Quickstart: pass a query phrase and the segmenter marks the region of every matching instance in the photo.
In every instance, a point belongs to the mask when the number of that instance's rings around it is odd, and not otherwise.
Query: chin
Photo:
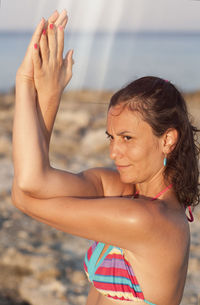
[[[126,175],[119,173],[120,174],[120,178],[121,182],[128,184],[136,184],[137,182],[135,178],[134,180],[134,178],[127,175]]]

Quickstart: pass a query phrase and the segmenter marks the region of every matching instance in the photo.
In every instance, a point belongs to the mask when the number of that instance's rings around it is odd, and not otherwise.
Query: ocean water
[[[73,70],[73,77],[68,88],[77,89],[118,89],[127,83],[139,77],[147,75],[155,75],[169,80],[176,85],[183,91],[192,91],[200,89],[200,33],[70,33],[66,35],[65,51],[70,48],[74,48],[74,56],[75,64]],[[13,88],[15,80],[16,71],[22,60],[31,37],[31,33],[8,33],[0,32],[0,91],[5,92]]]

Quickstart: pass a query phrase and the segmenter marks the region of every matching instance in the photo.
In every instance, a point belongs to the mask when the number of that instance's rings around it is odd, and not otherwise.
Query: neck
[[[139,194],[148,197],[154,197],[160,192],[167,187],[170,183],[166,183],[163,176],[163,168],[158,172],[152,178],[147,181],[140,183],[136,184],[136,189]],[[162,197],[162,194],[159,196]]]

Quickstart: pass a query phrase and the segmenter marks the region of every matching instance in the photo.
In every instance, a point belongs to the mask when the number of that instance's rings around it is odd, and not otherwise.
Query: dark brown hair
[[[176,145],[172,152],[167,157],[167,164],[164,171],[164,178],[172,184],[177,197],[180,203],[186,207],[190,205],[196,206],[200,201],[200,197],[198,185],[199,174],[198,163],[200,150],[196,142],[196,134],[199,130],[190,123],[185,101],[181,94],[174,85],[170,82],[157,77],[147,76],[136,80],[129,84],[124,88],[115,93],[112,97],[109,106],[109,108],[118,104],[123,104],[133,111],[138,111],[142,116],[143,120],[147,122],[152,128],[154,134],[158,137],[162,136],[169,128],[175,128],[178,132],[178,140]]]

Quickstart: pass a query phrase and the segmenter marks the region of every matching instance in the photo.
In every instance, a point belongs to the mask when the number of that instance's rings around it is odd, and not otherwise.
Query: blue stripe
[[[112,275],[101,275],[95,274],[93,280],[93,281],[105,283],[110,283],[114,285],[116,284],[127,285],[131,288],[135,290],[134,291],[138,292],[142,292],[140,286],[132,283],[130,280],[130,279],[124,277],[116,276],[113,277]]]
[[[150,305],[157,305],[146,300],[144,300],[144,302]]]
[[[99,242],[94,250],[94,251],[91,256],[87,266],[88,268],[88,272],[90,280],[93,281],[94,276],[97,269],[101,263],[110,251],[112,250],[113,246],[109,246],[108,248],[98,263],[97,262],[101,253],[103,250],[105,246],[105,244]]]
[[[90,258],[90,260],[88,266],[88,271],[89,277],[92,282],[93,278],[95,271],[95,267],[98,259],[104,247],[104,244],[102,243],[98,243],[98,244],[95,249]]]
[[[109,246],[108,248],[98,263],[98,264],[95,265],[93,277],[94,277],[96,271],[101,264],[103,260],[104,261],[105,258],[111,250],[112,250],[113,246]],[[96,263],[98,259],[101,253],[99,254],[98,257],[96,261]],[[100,244],[105,246],[105,244],[100,243]],[[104,250],[102,248],[102,251],[101,252]]]

